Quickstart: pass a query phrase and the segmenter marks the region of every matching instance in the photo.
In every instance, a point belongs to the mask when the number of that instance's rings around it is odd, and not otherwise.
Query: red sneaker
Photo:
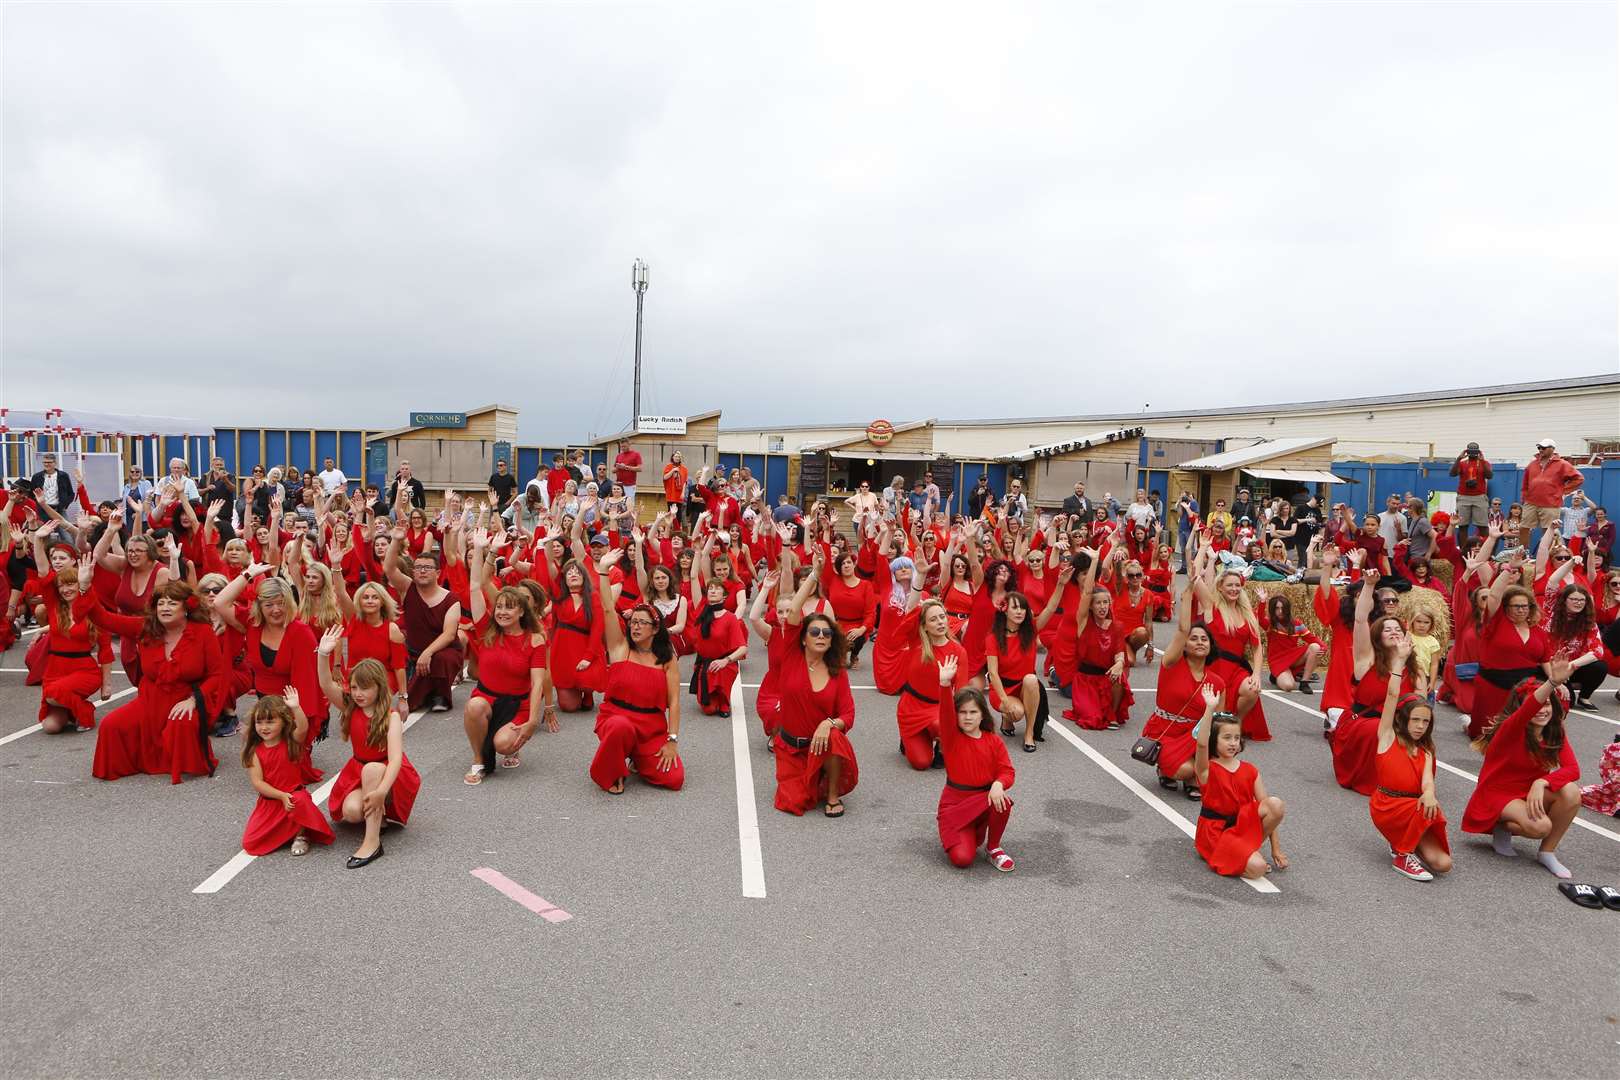
[[[1392,868],[1397,872],[1413,880],[1426,882],[1433,880],[1433,876],[1416,856],[1410,852],[1405,854],[1395,854],[1392,860]]]

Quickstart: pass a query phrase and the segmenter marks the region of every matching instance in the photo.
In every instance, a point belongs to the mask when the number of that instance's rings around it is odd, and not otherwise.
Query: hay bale
[[[1300,620],[1326,644],[1330,633],[1316,616],[1314,602],[1315,584],[1249,581],[1244,584],[1256,611],[1264,608],[1257,594],[1262,588],[1271,596],[1285,596],[1290,602],[1295,618]],[[1412,615],[1421,610],[1429,614],[1434,622],[1436,639],[1440,642],[1442,650],[1449,646],[1451,631],[1449,604],[1441,594],[1426,588],[1414,588],[1403,594],[1396,612],[1404,623],[1409,622]],[[1342,588],[1335,587],[1335,594],[1342,599],[1344,592]]]

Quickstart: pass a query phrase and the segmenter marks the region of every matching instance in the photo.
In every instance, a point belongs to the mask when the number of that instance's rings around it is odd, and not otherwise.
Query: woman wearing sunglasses
[[[812,571],[807,574],[782,617],[784,641],[777,676],[779,698],[775,752],[777,776],[776,809],[800,816],[813,806],[822,803],[824,816],[835,818],[845,814],[842,799],[859,781],[856,757],[847,736],[854,719],[854,704],[848,678],[848,644],[835,619],[823,613],[804,614],[805,606],[815,590],[824,565],[818,551]]]

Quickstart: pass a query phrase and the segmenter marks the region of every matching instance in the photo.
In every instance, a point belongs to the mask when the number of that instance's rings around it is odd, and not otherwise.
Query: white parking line
[[[213,894],[218,892],[245,868],[258,858],[242,849],[193,890],[193,894]],[[312,801],[319,807],[326,801],[340,773],[341,768],[311,794]],[[425,709],[410,714],[405,721],[404,730],[408,730],[425,713]]]
[[[1568,710],[1571,714],[1597,720],[1615,726],[1620,727],[1620,720],[1616,720],[1591,712],[1571,708],[1573,709]]]
[[[738,680],[733,685],[731,693],[731,718],[737,801],[741,880],[743,896],[750,898],[766,898],[766,892],[760,835],[755,797],[755,789],[747,735],[747,712],[742,682]]]
[[[37,723],[31,726],[0,738],[0,746],[4,745],[42,730],[42,724]],[[133,686],[109,695],[105,702],[98,704],[106,704],[124,697],[135,692],[137,688]]]
[[[865,685],[853,685],[849,688],[853,691],[876,691],[878,687]],[[754,683],[744,683],[739,681],[737,685],[743,688],[756,689],[762,684]]]
[[[1067,722],[1055,715],[1050,718],[1046,730],[1055,732],[1082,752],[1101,768],[1190,838],[1196,836],[1196,827],[1185,818],[1066,726]],[[1267,879],[1239,878],[1259,892],[1269,894],[1281,893],[1279,888]],[[1153,691],[1132,688],[1137,693],[1152,693]]]
[[[1585,821],[1578,814],[1573,820],[1573,824],[1587,830],[1620,843],[1620,834],[1600,826]],[[1440,760],[1436,756],[1436,766],[1443,770],[1477,784],[1478,776]],[[1310,709],[1280,696],[1275,699],[1320,718],[1321,714],[1318,710]]]

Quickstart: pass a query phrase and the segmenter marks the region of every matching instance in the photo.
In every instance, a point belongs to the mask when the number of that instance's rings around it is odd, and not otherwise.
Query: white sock
[[[1567,879],[1571,877],[1571,873],[1557,858],[1555,852],[1549,851],[1542,851],[1537,854],[1537,859],[1547,870],[1560,879]]]
[[[1335,730],[1340,718],[1344,710],[1337,708],[1326,710],[1327,729],[1331,731]]]
[[[1512,835],[1505,825],[1499,824],[1493,828],[1493,848],[1501,856],[1512,857],[1516,854],[1512,842]]]

